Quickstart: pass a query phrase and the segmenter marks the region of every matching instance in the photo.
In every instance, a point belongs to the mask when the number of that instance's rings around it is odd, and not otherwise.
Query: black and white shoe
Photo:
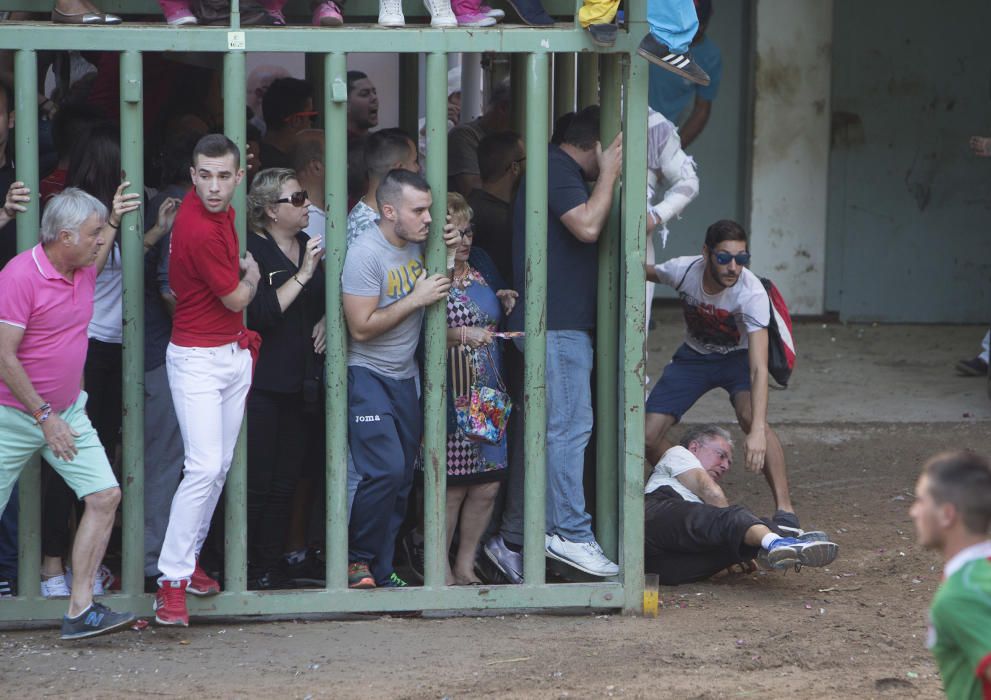
[[[17,579],[14,577],[6,577],[0,576],[0,598],[12,598],[17,596]]]
[[[690,52],[680,53],[671,52],[668,48],[659,42],[652,34],[648,33],[641,42],[637,50],[638,54],[647,60],[692,82],[707,87],[710,83],[710,79],[707,73],[701,69],[693,59]]]
[[[88,608],[75,618],[63,617],[61,628],[61,640],[71,640],[88,638],[120,630],[131,624],[136,620],[136,616],[131,612],[122,613],[114,612],[108,607],[97,602],[93,602]]]

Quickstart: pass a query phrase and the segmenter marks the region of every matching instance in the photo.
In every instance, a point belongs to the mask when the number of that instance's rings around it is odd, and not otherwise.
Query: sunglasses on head
[[[275,200],[275,203],[289,203],[296,207],[303,207],[308,197],[308,193],[304,189],[291,194],[287,197],[285,197]]]
[[[749,252],[744,252],[734,255],[724,251],[713,252],[713,254],[717,263],[721,265],[726,265],[735,260],[738,265],[745,266],[749,264],[751,259],[751,256]]]

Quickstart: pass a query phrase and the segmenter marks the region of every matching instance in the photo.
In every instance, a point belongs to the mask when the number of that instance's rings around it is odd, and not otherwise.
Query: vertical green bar
[[[577,109],[582,109],[588,106],[599,104],[599,54],[585,52],[578,55],[578,82]]]
[[[15,80],[15,108],[18,121],[15,131],[15,158],[17,179],[24,182],[31,191],[31,199],[25,212],[17,215],[17,250],[27,250],[38,243],[40,209],[38,192],[39,176],[38,120],[37,111],[38,103],[37,56],[35,50],[17,50],[14,58]],[[39,597],[40,585],[41,487],[39,458],[35,457],[23,468],[19,481],[19,593],[21,597],[34,598]]]
[[[549,89],[549,59],[546,53],[527,55],[526,72],[526,93],[529,103],[537,108],[527,110],[526,139],[527,160],[525,229],[526,233],[525,261],[524,376],[524,444],[525,466],[524,491],[524,580],[526,584],[539,585],[545,582],[546,442],[546,340],[548,164],[548,124],[545,95]]]
[[[340,281],[346,253],[347,185],[346,155],[347,149],[347,129],[346,54],[324,54],[325,103],[326,126],[325,137],[325,201],[323,205],[327,213],[325,233],[326,323],[326,443],[326,579],[328,588],[343,589],[347,584],[348,526],[347,513],[347,376],[346,357],[348,332],[343,317]]]
[[[399,126],[410,136],[418,139],[419,121],[419,64],[418,53],[400,53],[399,58]]]
[[[576,55],[572,53],[556,53],[554,57],[554,121],[565,114],[575,110],[576,98]]]
[[[240,592],[246,590],[246,499],[247,489],[245,428],[243,422],[225,487],[225,591]],[[244,52],[229,52],[224,55],[223,71],[223,82],[225,134],[235,142],[239,149],[242,169],[245,163],[246,121],[246,58]],[[236,214],[235,223],[242,251],[245,249],[246,233],[246,180],[242,180],[235,192],[233,204]],[[232,22],[237,5],[235,0],[232,6]]]
[[[622,266],[624,323],[622,330],[622,365],[620,373],[622,383],[623,455],[621,485],[621,574],[624,585],[624,614],[639,614],[643,609],[644,556],[643,466],[644,454],[644,400],[645,278],[643,270],[646,246],[645,212],[646,190],[646,153],[644,148],[634,148],[633,144],[646,142],[648,64],[636,55],[629,66],[625,94],[626,101],[624,135],[628,146],[624,149],[623,190],[623,227]]]
[[[527,54],[513,53],[510,57],[510,85],[512,98],[511,109],[512,129],[525,138],[528,121],[527,99],[528,95],[526,89],[525,79],[527,74]]]
[[[613,194],[613,203],[598,245],[598,289],[596,335],[596,513],[595,526],[597,539],[607,556],[615,561],[618,553],[617,535],[618,531],[617,499],[618,463],[618,356],[620,308],[618,304],[619,292],[619,278],[618,271],[620,236],[619,225],[620,204],[619,199],[620,187],[618,181]],[[621,128],[621,54],[606,54],[601,57],[602,63],[600,137],[603,149],[609,145]],[[637,148],[635,142],[629,147]]]
[[[240,15],[239,0],[231,0],[231,13],[230,18],[231,22],[230,25],[231,29],[240,29]]]
[[[124,217],[119,231],[123,268],[123,540],[123,591],[130,595],[143,594],[144,552],[144,256],[142,207]],[[124,51],[120,60],[120,111],[122,168],[130,185],[127,192],[144,193],[143,94],[142,55],[135,51]]]
[[[447,432],[446,361],[446,303],[437,303],[427,308],[425,323],[425,361],[423,390],[424,394],[424,482],[425,586],[435,588],[444,586],[446,569],[446,436]],[[447,56],[444,52],[429,53],[426,60],[427,176],[433,198],[430,212],[433,221],[426,249],[426,267],[429,274],[446,271],[446,251],[443,241],[443,228],[446,222],[447,162]]]

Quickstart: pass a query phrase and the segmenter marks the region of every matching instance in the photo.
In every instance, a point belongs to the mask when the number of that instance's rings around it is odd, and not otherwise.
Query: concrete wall
[[[832,20],[832,0],[757,0],[755,16],[755,61],[750,233],[754,272],[773,279],[782,292],[793,314],[821,314],[825,308],[825,268]]]
[[[991,259],[987,255],[991,218],[991,159],[974,158],[966,145],[970,134],[991,134],[991,50],[988,45],[991,9],[989,0],[959,0],[939,5],[921,0],[835,0],[833,122],[828,231],[827,307],[840,313],[841,319],[901,322],[969,322],[986,324],[991,316]]]

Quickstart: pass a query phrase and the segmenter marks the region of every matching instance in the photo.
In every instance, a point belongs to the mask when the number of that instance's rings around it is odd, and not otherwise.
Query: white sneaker
[[[578,543],[566,540],[557,535],[545,535],[545,552],[547,556],[562,562],[592,576],[605,577],[617,576],[619,572],[618,565],[609,560],[597,542]]]
[[[452,28],[458,26],[458,21],[451,7],[450,0],[423,0],[424,5],[431,16],[431,26],[435,28]]]
[[[103,596],[108,588],[112,585],[115,577],[109,568],[102,564],[98,568],[95,576],[93,588],[93,596]],[[67,586],[71,589],[72,577],[72,572],[71,567],[67,567],[65,577]]]
[[[380,10],[378,18],[378,25],[385,27],[401,27],[405,26],[405,20],[402,8],[402,4],[401,0],[380,0]]]
[[[71,590],[64,574],[46,579],[42,578],[40,582],[40,588],[41,596],[45,598],[68,598],[71,594]]]

